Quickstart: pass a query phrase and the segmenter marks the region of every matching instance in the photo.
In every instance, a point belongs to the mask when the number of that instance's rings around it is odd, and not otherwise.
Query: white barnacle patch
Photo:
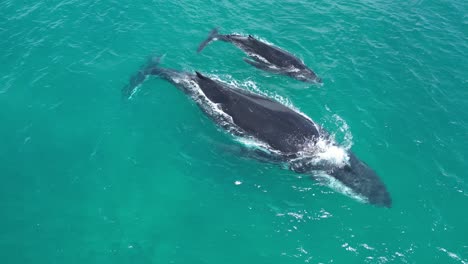
[[[247,52],[247,55],[256,59],[257,59],[262,62],[267,64],[271,64],[267,59],[255,53],[249,52]]]
[[[291,73],[294,73],[299,72],[302,70],[300,69],[299,69],[293,66],[292,66],[288,68],[284,71]],[[303,75],[298,75],[301,76]]]

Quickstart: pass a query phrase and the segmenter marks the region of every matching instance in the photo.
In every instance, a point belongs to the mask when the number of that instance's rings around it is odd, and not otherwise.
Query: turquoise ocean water
[[[0,6],[0,263],[468,263],[468,78],[468,3],[462,0],[442,1],[218,1],[22,1],[2,0]],[[220,130],[182,93],[170,84],[157,78],[149,78],[130,102],[122,102],[120,90],[150,54],[165,54],[161,65],[189,71],[198,70],[248,89],[256,89],[290,103],[330,131],[342,145],[348,146],[377,171],[393,197],[393,208],[385,209],[361,203],[332,189],[273,164],[259,162],[236,154],[232,149],[240,144]],[[292,52],[302,59],[323,78],[323,86],[308,85],[289,78],[259,71],[242,61],[243,53],[229,43],[213,42],[199,55],[194,51],[215,25],[224,33],[252,34]]]

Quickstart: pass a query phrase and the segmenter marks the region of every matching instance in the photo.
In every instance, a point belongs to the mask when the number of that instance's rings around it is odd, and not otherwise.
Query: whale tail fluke
[[[210,33],[208,37],[200,44],[197,50],[198,53],[202,51],[210,42],[217,39],[220,35],[218,33],[218,28],[214,28]]]
[[[123,97],[127,99],[131,99],[132,97],[136,92],[141,84],[146,80],[147,76],[157,71],[162,56],[150,56],[145,64],[141,66],[138,72],[133,75],[130,79],[128,84],[122,89],[122,93]]]

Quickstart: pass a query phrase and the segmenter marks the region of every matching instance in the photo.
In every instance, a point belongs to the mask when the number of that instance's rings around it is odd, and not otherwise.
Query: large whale
[[[336,145],[327,132],[305,115],[271,98],[229,85],[221,81],[213,79],[198,72],[191,73],[159,67],[159,59],[152,58],[132,77],[129,84],[122,90],[125,97],[132,96],[140,84],[150,75],[158,76],[170,82],[187,94],[217,124],[226,131],[235,136],[251,139],[256,142],[260,142],[263,149],[257,149],[257,154],[270,160],[284,164],[295,172],[315,176],[321,176],[326,175],[329,179],[337,181],[357,195],[372,204],[387,207],[391,207],[391,198],[385,186],[375,172],[367,165],[356,157],[351,151],[347,151]],[[338,162],[331,161],[325,158],[324,151],[331,148],[342,151],[344,158]]]
[[[245,52],[250,58],[244,58],[244,61],[259,69],[275,73],[286,75],[298,80],[305,82],[321,83],[321,79],[299,59],[290,53],[286,51],[257,39],[250,35],[244,36],[237,34],[222,35],[217,32],[219,31],[215,28],[210,33],[207,39],[202,42],[196,52],[201,52],[212,40],[219,40],[232,43],[233,44]]]

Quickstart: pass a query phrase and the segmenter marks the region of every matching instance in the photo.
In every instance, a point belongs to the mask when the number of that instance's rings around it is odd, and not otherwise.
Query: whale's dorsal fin
[[[253,36],[249,34],[248,37],[248,38],[253,39],[255,38]]]
[[[200,73],[201,72],[195,71],[196,74],[198,78],[203,79],[210,79],[208,78]]]

